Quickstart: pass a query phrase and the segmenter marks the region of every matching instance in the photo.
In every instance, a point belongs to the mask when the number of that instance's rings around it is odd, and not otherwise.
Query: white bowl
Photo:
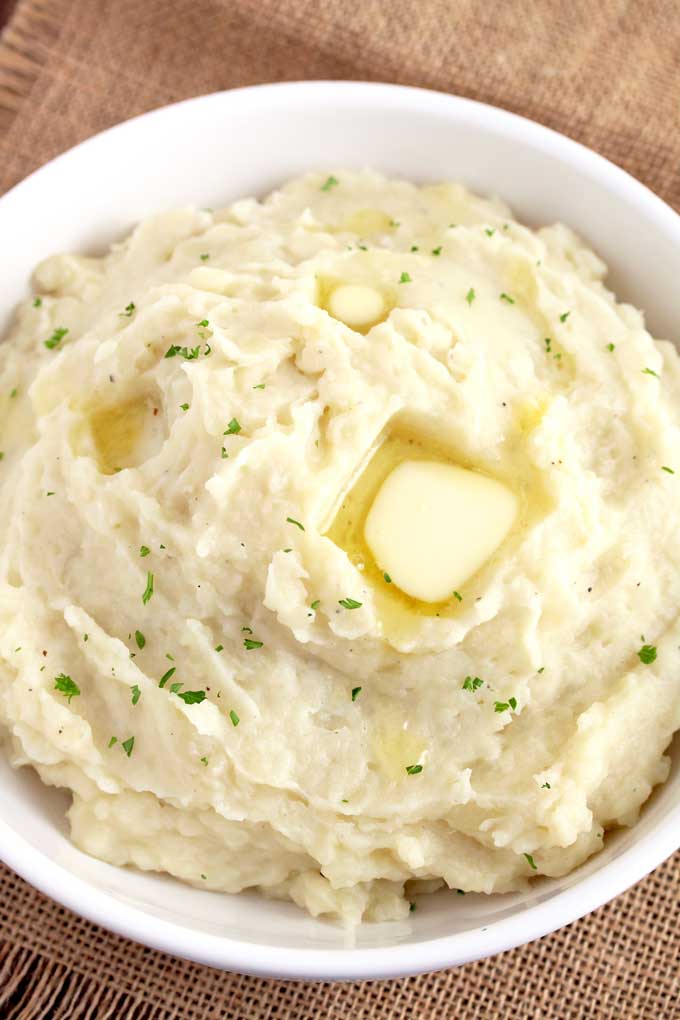
[[[286,179],[309,169],[373,168],[417,180],[460,179],[481,193],[498,193],[509,201],[519,219],[534,225],[561,220],[576,228],[611,265],[610,282],[619,296],[647,310],[649,326],[657,336],[671,336],[677,324],[677,282],[680,278],[680,218],[657,197],[621,170],[565,137],[511,114],[464,99],[421,90],[378,84],[312,82],[263,86],[205,96],[150,113],[94,137],[39,170],[0,200],[0,233],[6,247],[0,286],[0,315],[6,322],[38,259],[56,250],[100,251],[152,211],[180,205],[217,206],[247,194],[262,195]],[[338,926],[309,918],[291,904],[269,901],[254,893],[231,896],[198,891],[167,878],[111,867],[82,854],[69,843],[64,818],[66,796],[42,786],[29,769],[14,771],[0,760],[0,857],[26,880],[71,909],[121,934],[160,949],[213,966],[264,975],[315,979],[377,978],[438,969],[493,954],[544,935],[608,901],[659,864],[680,845],[680,762],[676,761],[670,779],[650,798],[636,827],[609,836],[602,852],[570,876],[559,880],[538,879],[525,894],[488,897],[442,893],[423,898],[407,922],[363,925],[352,943]]]

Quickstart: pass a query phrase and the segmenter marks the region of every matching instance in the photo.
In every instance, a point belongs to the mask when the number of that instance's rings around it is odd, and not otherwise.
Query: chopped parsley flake
[[[543,785],[542,783],[541,789],[551,789],[551,785],[550,783],[546,781]]]
[[[226,449],[223,445],[221,448],[221,459],[228,459],[229,455],[226,450]]]
[[[320,600],[316,598],[311,604],[310,608],[315,611],[316,610],[317,610],[320,604]]]
[[[476,296],[475,290],[471,287],[468,291],[466,295],[465,299],[469,306],[471,306]]]
[[[662,466],[662,470],[670,474],[675,474],[675,470],[667,466]]]
[[[200,758],[201,763],[206,767],[207,767],[209,763],[208,761],[208,757],[204,756]]]
[[[210,254],[208,253],[204,253],[199,255],[200,260],[202,261],[206,261],[210,258]]]
[[[458,591],[453,591],[453,596],[457,601],[462,602],[463,597],[462,596]]]
[[[150,551],[149,547],[142,545],[139,552],[140,557],[145,557],[149,555]]]
[[[286,522],[294,525],[302,531],[306,531],[304,527],[300,522],[295,519],[291,517],[287,517]]]
[[[183,403],[179,405],[181,410],[185,412],[189,409],[190,406],[189,403]]]
[[[416,903],[412,901],[412,902],[409,903],[409,909],[410,913],[415,911],[417,907]]]
[[[223,651],[224,647],[222,644],[217,644],[219,645],[215,646],[215,651],[219,653],[219,652]]]
[[[66,697],[69,704],[74,696],[80,695],[81,691],[77,684],[73,681],[71,677],[61,672],[55,679],[55,689],[61,693]]]
[[[544,339],[544,341],[546,349],[546,354],[547,354],[551,353],[551,349],[552,339],[548,337]]]
[[[421,773],[423,770],[423,766],[419,764],[414,764],[412,765],[406,766],[405,770],[408,775],[413,775]]]
[[[564,313],[562,313],[559,317],[561,323],[567,322],[566,321],[571,313],[568,311]]]
[[[474,691],[478,689],[482,686],[484,682],[479,677],[475,677],[467,676],[463,682],[462,689],[468,691]]]
[[[118,739],[116,736],[112,736],[109,741],[107,747],[110,748],[114,746],[118,741]]]
[[[165,359],[172,358],[178,356],[190,361],[198,359],[200,352],[200,345],[190,348],[186,346],[171,345],[166,352],[164,356]]]
[[[615,349],[615,344],[611,342],[607,344],[607,350],[612,353]]]
[[[415,252],[419,251],[419,246],[414,244],[414,245],[411,246],[410,250],[411,252]]]
[[[250,650],[257,649],[263,647],[263,642],[249,638],[244,638],[244,646],[246,650]]]
[[[142,632],[136,629],[135,634],[135,640],[137,645],[140,650],[144,648],[146,643],[146,639]]]
[[[10,398],[14,398],[18,395],[18,391],[16,387],[10,391],[9,396]]]
[[[265,388],[265,383],[261,383],[254,386],[253,387],[254,390],[264,390]]]
[[[348,597],[343,599],[339,600],[339,604],[344,608],[351,610],[359,608],[362,606],[362,603]]]
[[[532,855],[528,853],[524,853],[523,855],[527,861],[532,870],[537,870],[537,866]]]
[[[411,278],[408,272],[402,272],[398,281],[400,284],[412,282]]]
[[[646,367],[642,370],[643,374],[647,374],[653,376],[658,379],[661,377],[655,372],[655,371],[648,367]]]
[[[539,668],[537,672],[539,673],[537,674],[542,674],[544,671],[545,667],[543,666]]]
[[[334,187],[338,186],[340,182],[335,176],[329,175],[323,185],[322,185],[320,190],[324,192],[328,192]]]
[[[183,700],[187,705],[198,704],[202,703],[206,697],[206,692],[202,690],[198,691],[193,691],[177,692],[177,696]]]
[[[637,654],[640,660],[644,664],[651,664],[657,659],[657,650],[655,646],[644,644]]]
[[[516,300],[503,291],[500,295],[500,299],[510,304],[514,304]]]
[[[232,418],[223,434],[226,435],[230,435],[237,434],[241,432],[241,426],[236,418]]]
[[[488,237],[492,237],[493,236],[495,232],[495,228],[485,228],[485,232]]]
[[[167,681],[174,675],[176,671],[176,667],[171,667],[162,677],[159,682],[159,687],[162,688],[166,685]]]
[[[131,756],[134,746],[135,741],[135,737],[133,736],[122,742],[122,746],[128,758]]]
[[[232,709],[229,713],[229,717],[231,721],[233,726],[236,727],[239,725],[240,719],[236,711]]]
[[[54,349],[59,345],[61,341],[68,333],[70,329],[63,327],[57,327],[53,332],[50,338],[44,341],[44,346],[49,349]]]
[[[515,710],[517,706],[517,701],[515,697],[510,697],[507,702],[502,702],[498,701],[494,702],[494,711],[497,713],[501,713],[509,710],[510,709]]]
[[[356,700],[362,689],[362,688],[363,687],[360,686],[353,688],[351,692],[351,698],[352,702],[356,701]]]
[[[242,626],[241,631],[247,633],[252,634],[253,632],[251,628],[247,626]]]
[[[154,593],[154,574],[151,572],[147,572],[147,581],[145,590],[142,596],[142,602],[146,605],[150,600]]]
[[[183,682],[176,682],[171,684],[169,689],[170,693],[174,694],[178,694],[183,686]]]
[[[118,315],[121,317],[131,317],[136,309],[134,302],[129,302],[126,306],[123,312]]]
[[[442,246],[441,245],[431,250],[433,251],[430,253],[434,256],[438,256],[441,254],[442,250]]]
[[[133,685],[131,689],[132,696],[131,697],[133,707],[137,704],[141,696],[141,691],[138,685]]]
[[[390,584],[392,583],[392,579],[390,575],[386,572],[384,572],[383,577],[385,583]]]
[[[42,306],[42,298],[38,296],[34,299],[33,303],[33,307],[37,308]]]
[[[0,451],[0,461],[2,461],[3,460],[5,455],[4,452]]]

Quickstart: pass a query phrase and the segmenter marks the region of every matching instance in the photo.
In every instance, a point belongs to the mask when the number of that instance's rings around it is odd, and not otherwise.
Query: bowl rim
[[[550,898],[481,928],[405,944],[355,949],[308,949],[252,943],[186,928],[148,913],[92,886],[40,852],[0,818],[0,859],[34,887],[77,914],[117,934],[165,952],[217,968],[260,976],[310,980],[381,979],[437,970],[483,958],[528,943],[578,919],[615,897],[654,869],[680,847],[680,805],[675,805],[651,831],[596,871]],[[37,180],[79,158],[80,150],[105,145],[113,134],[121,140],[142,121],[172,119],[179,108],[228,103],[255,110],[265,102],[283,107],[316,99],[354,106],[369,93],[388,108],[439,113],[463,122],[475,121],[493,132],[522,142],[527,147],[552,154],[630,203],[643,207],[646,218],[680,247],[680,217],[670,206],[620,167],[567,136],[512,112],[467,98],[422,88],[376,82],[348,81],[299,81],[263,84],[205,94],[152,110],[101,131],[46,163],[0,197],[3,206],[30,191]]]

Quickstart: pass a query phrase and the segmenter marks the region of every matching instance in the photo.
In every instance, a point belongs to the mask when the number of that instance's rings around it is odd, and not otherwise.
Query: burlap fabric
[[[61,151],[102,128],[147,109],[196,94],[260,81],[308,78],[360,78],[412,83],[467,95],[523,113],[586,143],[629,170],[677,208],[680,202],[680,7],[675,0],[523,0],[516,2],[481,0],[200,0],[20,0],[0,45],[0,188],[6,188]],[[338,985],[276,982],[216,972],[157,953],[115,937],[49,902],[4,868],[0,870],[0,1018],[40,1018],[190,1018],[406,1020],[535,1020],[673,1020],[680,1017],[679,928],[680,854],[636,887],[589,917],[530,946],[453,971],[396,981]]]

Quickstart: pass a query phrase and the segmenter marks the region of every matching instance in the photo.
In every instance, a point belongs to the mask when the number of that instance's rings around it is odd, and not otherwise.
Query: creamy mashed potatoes
[[[415,893],[438,885],[485,893],[522,889],[533,875],[563,875],[600,848],[606,828],[629,823],[669,767],[664,752],[680,722],[680,526],[680,363],[672,345],[652,339],[639,312],[616,301],[603,285],[604,264],[563,225],[529,231],[502,206],[450,184],[420,188],[368,172],[295,180],[261,203],[248,198],[219,213],[189,208],[152,218],[103,258],[56,255],[37,267],[34,287],[0,353],[0,723],[12,763],[33,766],[46,783],[72,790],[71,832],[78,847],[113,864],[167,872],[201,888],[235,892],[250,886],[349,922],[404,917]]]

